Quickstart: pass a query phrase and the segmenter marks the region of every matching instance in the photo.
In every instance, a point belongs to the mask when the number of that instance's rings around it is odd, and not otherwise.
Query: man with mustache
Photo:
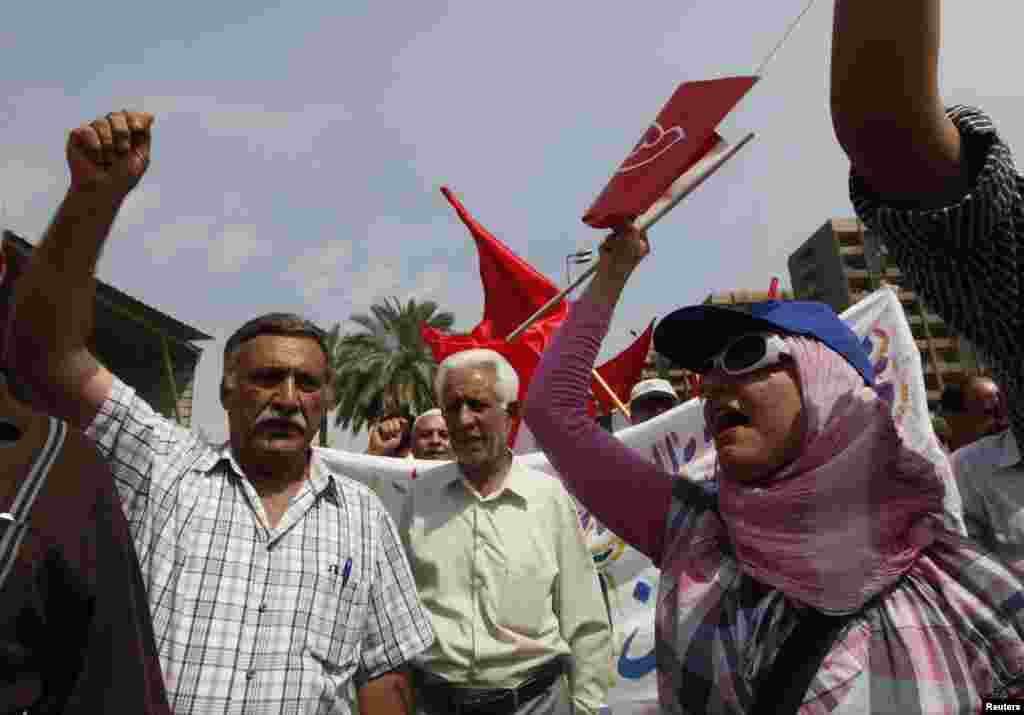
[[[400,519],[400,529],[421,596],[438,637],[433,646],[416,659],[417,693],[421,712],[433,715],[488,713],[492,715],[597,715],[610,681],[611,633],[592,558],[585,544],[573,500],[558,479],[519,464],[508,447],[510,428],[518,413],[518,375],[504,357],[490,350],[467,350],[446,358],[438,368],[434,386],[457,461],[426,472],[413,482]]]
[[[360,710],[365,715],[412,712],[411,691],[404,663],[430,645],[434,634],[420,604],[395,528],[377,497],[364,486],[330,471],[310,446],[321,417],[333,400],[324,332],[299,316],[274,312],[247,322],[226,341],[220,397],[228,417],[230,440],[218,449],[157,413],[94,358],[87,348],[95,301],[94,268],[120,206],[149,167],[152,115],[125,111],[112,113],[72,131],[66,149],[72,184],[26,273],[17,281],[11,346],[14,368],[27,381],[39,406],[85,432],[113,471],[143,569],[170,707],[173,712],[351,712],[347,692],[356,683]]]

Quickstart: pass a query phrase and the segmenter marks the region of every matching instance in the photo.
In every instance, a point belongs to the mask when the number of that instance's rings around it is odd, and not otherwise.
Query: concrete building
[[[903,273],[890,261],[880,240],[856,218],[835,218],[826,222],[789,257],[788,264],[794,294],[800,299],[821,301],[829,304],[838,314],[885,283],[895,286],[922,356],[929,404],[934,410],[946,383],[978,372],[981,366],[976,353],[969,343],[952,332],[937,315],[927,308],[914,292],[900,288]]]
[[[209,340],[213,338],[123,293],[110,285],[97,280],[94,332],[89,347],[101,363],[134,389],[161,414],[187,427],[191,426],[194,380],[201,349],[195,342]],[[10,285],[23,272],[33,249],[32,244],[10,231],[4,230],[2,244],[7,264],[7,277],[0,292],[0,299],[6,304],[10,297]]]

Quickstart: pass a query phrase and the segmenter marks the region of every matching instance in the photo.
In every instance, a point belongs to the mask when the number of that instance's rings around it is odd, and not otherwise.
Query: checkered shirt
[[[429,647],[435,637],[422,606],[394,524],[373,492],[347,477],[331,473],[314,452],[309,477],[275,529],[268,528],[261,500],[226,446],[218,449],[205,444],[199,437],[156,414],[133,390],[115,378],[111,393],[86,432],[112,467],[135,543],[148,592],[156,640],[172,710],[178,714],[351,713],[351,681],[362,682],[394,669]]]
[[[883,197],[873,194],[862,179],[853,173],[850,180],[850,194],[857,213],[866,225],[881,236],[889,252],[906,277],[907,283],[954,329],[973,343],[991,366],[993,376],[1007,397],[1011,427],[1019,444],[1024,444],[1024,319],[1021,302],[1021,245],[1024,235],[1024,178],[1016,170],[1008,147],[1000,139],[991,120],[979,110],[961,105],[947,111],[961,133],[963,152],[972,174],[971,190],[959,202],[940,208],[928,210],[886,203]]]

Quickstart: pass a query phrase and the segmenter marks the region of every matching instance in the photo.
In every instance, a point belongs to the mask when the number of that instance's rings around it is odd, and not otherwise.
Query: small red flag
[[[779,281],[778,277],[773,277],[771,281],[768,293],[768,298],[771,300],[775,300],[777,297],[779,285]]]
[[[473,218],[448,187],[441,187],[441,191],[469,230],[477,246],[480,264],[480,272],[484,296],[484,315],[482,321],[469,333],[479,340],[503,338],[517,328],[538,309],[560,292],[558,287],[513,252]],[[564,299],[545,314],[545,318],[558,316],[563,320],[568,312],[568,302]]]
[[[454,353],[475,348],[491,349],[502,355],[511,363],[519,378],[519,401],[524,400],[540,357],[554,333],[568,314],[569,304],[564,298],[511,343],[504,338],[559,292],[557,286],[516,255],[475,220],[447,187],[442,187],[442,191],[472,235],[478,250],[485,306],[483,320],[466,335],[447,335],[425,324],[421,326],[421,334],[438,363]],[[513,424],[510,441],[513,445],[518,428],[518,421]]]
[[[652,321],[648,328],[627,348],[618,355],[595,369],[623,403],[628,403],[630,394],[633,388],[642,378],[642,372],[648,356],[653,335],[654,321]],[[591,390],[603,413],[609,412],[616,407],[607,392],[593,379]]]
[[[714,131],[717,126],[757,81],[754,75],[683,83],[678,87],[655,121],[645,132],[584,216],[582,221],[595,228],[612,228],[635,219],[644,213],[669,189],[673,182],[723,141]]]

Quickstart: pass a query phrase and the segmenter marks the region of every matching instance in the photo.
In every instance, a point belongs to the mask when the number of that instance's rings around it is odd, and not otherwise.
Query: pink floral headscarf
[[[938,471],[949,466],[933,462],[903,446],[886,402],[879,398],[847,361],[825,345],[813,339],[789,336],[784,338],[795,361],[802,389],[805,437],[799,457],[765,482],[752,485],[721,477],[719,506],[742,568],[758,581],[774,586],[792,598],[830,614],[850,613],[891,584],[911,567],[923,548],[930,544],[942,510],[944,487]]]

